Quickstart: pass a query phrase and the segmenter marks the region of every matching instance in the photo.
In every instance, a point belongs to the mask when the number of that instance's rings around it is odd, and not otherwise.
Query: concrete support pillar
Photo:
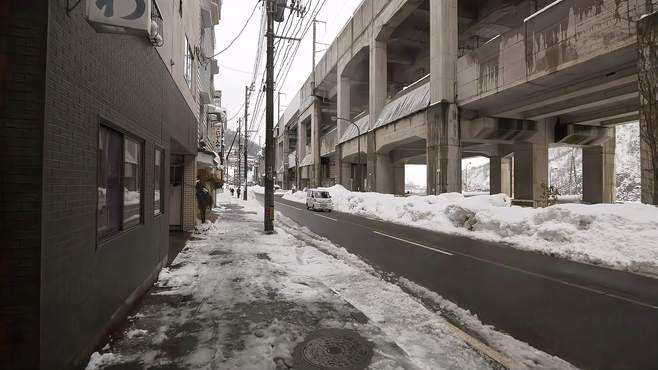
[[[367,143],[366,162],[366,172],[365,179],[366,183],[364,185],[365,190],[369,192],[376,192],[376,181],[377,159],[375,133],[373,132],[369,132],[365,135],[365,139]]]
[[[351,118],[351,81],[349,77],[344,77],[339,75],[337,89],[337,117],[338,117],[350,120]],[[341,137],[350,123],[343,120],[337,120],[337,140]]]
[[[321,186],[321,179],[322,175],[320,153],[320,103],[316,97],[313,103],[311,117],[311,150],[313,157],[312,173],[310,179],[311,187],[317,187]]]
[[[394,166],[391,160],[389,153],[383,154],[376,154],[376,173],[375,182],[376,180],[375,188],[377,192],[387,194],[395,194],[395,173]]]
[[[388,85],[387,52],[387,45],[385,41],[372,40],[370,44],[369,71],[369,128],[373,128],[376,121],[386,102]]]
[[[512,193],[511,189],[512,177],[512,164],[511,158],[496,156],[492,156],[490,159],[490,193],[491,195],[503,193],[511,197]]]
[[[614,203],[616,198],[615,150],[616,142],[614,133],[615,129],[611,127],[612,136],[606,143],[600,146],[595,146],[585,147],[582,149],[583,183],[583,202],[588,203]]]
[[[337,177],[336,182],[341,185],[350,190],[351,182],[351,163],[343,161],[342,149],[342,145],[337,145],[336,150],[336,175]]]
[[[427,113],[427,194],[434,195],[449,192],[461,192],[462,186],[462,171],[461,167],[462,151],[460,133],[460,125],[457,105],[445,102],[428,107]]]
[[[394,178],[394,186],[393,193],[397,195],[404,195],[405,191],[405,163],[398,163],[393,166]]]
[[[458,0],[430,0],[430,69],[431,75],[430,79],[431,103],[437,103],[442,101],[455,102],[456,63],[458,56]]]
[[[548,185],[548,147],[547,143],[534,144],[532,143],[523,143],[514,145],[514,200],[531,202],[533,206],[544,206],[542,196],[544,193],[544,187]]]
[[[643,203],[658,205],[658,13],[654,13],[645,17],[637,23],[638,47],[638,84],[640,95],[641,174],[641,180],[642,192],[641,199]]]

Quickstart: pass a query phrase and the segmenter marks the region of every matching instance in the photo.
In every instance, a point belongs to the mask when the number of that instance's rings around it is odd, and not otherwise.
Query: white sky
[[[223,105],[227,109],[229,118],[240,112],[239,116],[243,116],[244,108],[240,108],[244,100],[245,86],[250,84],[258,43],[261,11],[260,6],[242,35],[231,48],[217,57],[220,67],[220,72],[215,77],[215,84],[216,88],[223,91]],[[257,0],[224,0],[222,10],[222,18],[219,24],[215,29],[217,39],[216,52],[222,50],[238,33],[249,16]],[[361,2],[361,0],[327,0],[317,18],[328,23],[317,25],[317,42],[329,44],[342,28]],[[279,86],[280,82],[275,86],[284,94],[281,98],[281,110],[284,111],[288,101],[293,98],[311,72],[312,56],[312,34],[310,29],[302,41],[291,70],[283,86]],[[305,0],[309,9],[326,0]],[[237,117],[229,122],[229,128],[237,128]],[[316,61],[320,59],[325,53],[321,52],[316,55]],[[316,45],[318,50],[326,49],[325,45]],[[276,92],[275,93],[275,118],[277,113]],[[252,109],[255,103],[256,92],[251,102]],[[265,125],[263,121],[259,135],[263,133]]]

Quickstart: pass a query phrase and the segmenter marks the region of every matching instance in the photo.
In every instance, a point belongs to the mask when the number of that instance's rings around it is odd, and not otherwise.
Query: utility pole
[[[236,154],[237,162],[237,173],[235,176],[235,181],[234,179],[235,186],[239,188],[240,187],[241,175],[242,174],[241,167],[242,142],[241,133],[242,122],[240,119],[238,130],[236,134],[238,137],[238,149]]]
[[[266,0],[267,21],[266,42],[267,46],[266,53],[266,126],[265,130],[266,134],[265,145],[265,177],[264,182],[265,186],[264,205],[264,232],[271,235],[274,231],[273,223],[274,217],[274,194],[273,171],[274,160],[273,115],[273,101],[274,45],[274,26],[275,0]]]
[[[247,181],[248,167],[248,137],[247,133],[248,111],[248,106],[250,90],[250,86],[245,86],[245,106],[244,119],[245,123],[244,128],[244,171],[244,189],[243,200],[247,201],[248,198],[247,195],[248,179]]]

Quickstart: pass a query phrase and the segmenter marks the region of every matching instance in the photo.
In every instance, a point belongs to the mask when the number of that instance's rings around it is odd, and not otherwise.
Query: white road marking
[[[278,202],[276,203],[279,205],[281,205],[286,207],[291,208],[298,210],[302,210],[302,208],[301,207],[297,208],[299,207],[295,207],[284,203]]]
[[[415,242],[400,238],[390,235],[376,231],[372,231],[376,234],[380,235],[400,241],[420,247],[425,249],[443,254],[450,256],[453,256],[453,254],[436,248],[434,248],[421,244]]]
[[[322,217],[333,221],[335,222],[339,221],[337,219],[326,216],[319,214],[314,213],[315,216]]]

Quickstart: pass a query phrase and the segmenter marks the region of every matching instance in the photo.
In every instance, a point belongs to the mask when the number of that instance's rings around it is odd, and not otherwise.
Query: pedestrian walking
[[[239,187],[236,191],[237,192],[237,196],[238,200],[240,198],[241,190]]]
[[[230,190],[231,196],[234,196],[234,193],[235,191],[233,187],[230,187]]]
[[[213,199],[211,195],[204,185],[203,181],[197,180],[196,185],[196,194],[198,206],[200,213],[202,223],[205,224],[206,222],[206,212],[212,207],[213,203]]]

